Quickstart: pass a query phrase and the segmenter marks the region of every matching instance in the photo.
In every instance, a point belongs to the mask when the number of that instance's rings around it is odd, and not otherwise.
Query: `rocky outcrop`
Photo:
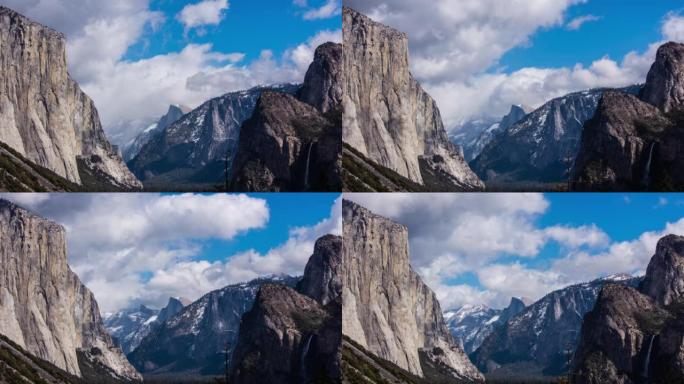
[[[505,129],[500,130],[485,147],[471,165],[477,174],[490,185],[504,185],[514,183],[529,182],[548,183],[565,181],[570,177],[569,173],[577,156],[584,125],[595,113],[600,100],[606,89],[593,89],[587,91],[577,92],[553,99],[525,116],[521,120]],[[619,90],[625,93],[638,93],[640,86],[634,86]]]
[[[241,317],[251,309],[260,286],[269,283],[279,283],[293,287],[299,279],[283,275],[260,278],[246,283],[232,285],[211,292],[185,307],[177,314],[169,319],[147,335],[136,349],[128,356],[132,364],[141,372],[147,375],[170,373],[195,373],[201,375],[222,375],[225,371],[225,351],[232,352],[236,346]]]
[[[317,47],[314,56],[314,60],[306,74],[303,86],[298,92],[298,99],[303,102],[312,106],[323,113],[338,109],[342,102],[342,50],[339,44],[329,42]]]
[[[231,383],[303,383],[334,382],[339,379],[340,312],[332,313],[313,299],[283,285],[268,284],[261,287],[253,308],[243,318],[238,344],[232,358],[234,362],[231,372]],[[337,309],[341,308],[338,299]]]
[[[671,304],[684,295],[684,242],[680,236],[670,235],[659,240],[655,255],[651,258],[641,289],[643,293],[653,299],[656,303],[666,306]]]
[[[327,235],[320,238],[316,241],[313,254],[310,258],[305,268],[304,276],[297,286],[297,290],[301,293],[312,298],[323,305],[326,305],[341,296],[341,272],[340,274],[342,253],[341,249],[342,245],[339,236]]]
[[[300,87],[288,84],[270,87],[257,87],[243,91],[232,92],[210,100],[185,115],[165,129],[159,130],[142,148],[137,156],[128,163],[135,174],[147,185],[163,188],[181,184],[191,184],[220,185],[225,183],[226,165],[230,168],[236,153],[242,124],[251,117],[262,93],[266,91],[273,91],[287,93],[293,93]]]
[[[343,13],[343,37],[344,45],[343,66],[344,76],[343,99],[343,141],[358,151],[365,157],[415,182],[428,185],[425,173],[429,173],[428,178],[435,177],[459,190],[480,190],[484,186],[466,163],[457,147],[449,141],[436,103],[421,87],[409,72],[408,39],[405,34],[373,21],[369,18],[345,6]]]
[[[231,360],[231,382],[243,384],[272,383],[324,383],[340,381],[341,337],[341,316],[340,277],[339,272],[341,256],[342,240],[339,236],[327,235],[317,240],[314,252],[307,264],[303,277],[296,290],[280,284],[268,284],[261,287],[251,310],[244,315],[241,323],[238,342]]]
[[[406,227],[377,215],[354,203],[344,200],[343,205],[343,248],[342,267],[343,333],[366,350],[418,376],[425,375],[420,355],[424,354],[426,360],[446,371],[454,378],[470,381],[483,380],[482,376],[455,341],[446,326],[435,294],[423,282],[410,265],[408,250],[408,232]]]
[[[616,275],[586,283],[574,285],[549,293],[494,330],[471,356],[476,365],[485,373],[497,376],[507,376],[511,378],[554,376],[566,373],[571,368],[567,366],[567,349],[574,351],[577,345],[584,315],[591,311],[603,286],[610,283],[631,286],[636,286],[641,280],[627,275]]]
[[[608,285],[604,287],[593,310],[585,316],[578,348],[575,355],[573,377],[575,383],[618,383],[622,384],[651,383],[671,383],[684,381],[684,356],[682,352],[684,335],[684,299],[681,294],[682,281],[680,252],[684,247],[684,237],[670,235],[661,239],[649,264],[646,277],[638,290],[626,286]]]
[[[636,190],[681,190],[684,186],[684,158],[681,154],[684,147],[684,116],[682,112],[684,95],[684,44],[666,43],[658,49],[656,61],[649,72],[646,83],[639,98],[613,92],[605,94],[595,115],[585,126],[579,152],[573,173],[571,188],[575,190],[600,190],[613,191]]]
[[[314,60],[307,73],[305,82],[297,98],[284,93],[266,92],[261,95],[253,115],[242,127],[232,172],[230,189],[238,191],[341,191],[340,169],[341,165],[341,114],[339,104],[335,104],[339,98],[338,89],[340,76],[339,59],[342,49],[340,44],[327,43],[317,49]],[[313,100],[314,104],[306,104]]]
[[[641,95],[641,99],[646,102],[657,107],[664,112],[667,113],[680,108],[684,105],[684,45],[678,43],[670,42],[661,46],[658,50],[655,61],[650,70],[647,76],[646,85],[643,90]]]
[[[82,376],[80,356],[88,356],[92,365],[99,365],[125,381],[140,380],[141,376],[128,362],[120,349],[114,345],[102,322],[97,303],[93,295],[70,269],[67,263],[66,244],[66,231],[60,225],[37,216],[7,201],[0,200],[0,333],[34,355],[74,375]]]
[[[68,74],[65,53],[66,40],[62,34],[36,23],[5,7],[0,7],[0,94],[0,140],[31,161],[77,184],[83,184],[83,171],[103,176],[104,182],[120,189],[139,189],[141,185],[109,143],[101,126],[95,105]]]
[[[579,154],[576,161],[573,185],[574,189],[587,190],[637,190],[648,189],[654,167],[654,155],[658,145],[655,137],[674,124],[655,107],[640,100],[634,96],[617,92],[607,92],[601,100],[597,113],[586,125]]]

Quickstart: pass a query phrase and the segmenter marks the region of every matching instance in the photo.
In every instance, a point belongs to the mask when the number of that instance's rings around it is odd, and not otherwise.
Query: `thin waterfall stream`
[[[313,146],[313,142],[312,141],[309,145],[307,156],[306,166],[304,182],[305,189],[309,189],[309,179],[310,161],[311,151]]]
[[[649,369],[653,344],[656,336],[655,335],[651,335],[647,352],[646,357],[644,363],[644,367],[642,376],[646,379],[650,378],[649,377]]]
[[[646,164],[644,176],[643,183],[645,187],[648,187],[650,182],[649,177],[650,179],[650,172],[652,160],[653,152],[655,146],[655,142],[652,142],[650,147],[648,159]]]

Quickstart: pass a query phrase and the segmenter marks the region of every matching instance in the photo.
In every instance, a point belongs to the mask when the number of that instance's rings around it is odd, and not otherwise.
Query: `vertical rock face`
[[[65,230],[59,225],[36,216],[4,200],[0,200],[0,332],[29,352],[73,374],[81,376],[79,356],[88,356],[95,364],[103,366],[116,376],[126,381],[137,380],[142,378],[128,362],[120,349],[114,345],[101,320],[98,307],[93,295],[70,269],[67,263]]]
[[[341,165],[341,116],[337,89],[341,75],[339,63],[342,48],[340,44],[327,43],[316,50],[314,62],[309,68],[304,85],[297,98],[283,93],[266,92],[261,95],[253,115],[242,127],[231,177],[231,190],[240,191],[341,191],[340,169]]]
[[[661,239],[647,269],[647,276],[638,290],[623,286],[609,285],[603,288],[594,308],[584,319],[579,346],[574,361],[574,375],[576,383],[669,383],[682,382],[684,378],[684,300],[682,296],[682,266],[681,253],[684,248],[684,237],[671,235]]]
[[[316,242],[313,254],[306,265],[303,279],[298,284],[297,288],[299,292],[312,298],[324,305],[333,301],[341,295],[341,273],[340,275],[342,253],[341,250],[342,244],[339,236],[328,235],[319,238]]]
[[[374,214],[362,207],[348,201],[343,201],[343,246],[342,269],[343,333],[363,348],[415,374],[422,376],[421,353],[430,362],[441,367],[452,377],[469,381],[482,380],[482,376],[455,341],[447,328],[435,295],[422,281],[410,265],[408,251],[408,232],[406,227]]]
[[[323,113],[325,113],[339,107],[342,101],[342,51],[339,44],[329,42],[318,46],[314,55],[314,60],[306,74],[303,86],[298,93],[298,98],[303,102],[313,106]]]
[[[435,102],[420,86],[409,72],[408,39],[406,35],[376,22],[348,8],[343,9],[344,70],[343,105],[343,141],[367,158],[404,176],[413,181],[423,184],[425,176],[421,170],[421,164],[430,171],[441,175],[460,189],[481,189],[483,185],[476,175],[471,171],[456,146],[449,141]]]
[[[649,72],[646,83],[639,98],[612,92],[605,94],[594,117],[586,123],[572,178],[572,189],[579,190],[679,190],[684,188],[684,158],[681,154],[684,148],[684,116],[681,111],[684,106],[684,44],[668,43],[659,48],[655,62]]]
[[[638,190],[647,188],[650,183],[648,173],[654,169],[651,148],[655,149],[655,137],[673,124],[657,108],[640,100],[634,96],[618,92],[606,92],[602,98],[595,116],[586,124],[579,153],[576,161],[574,178],[575,189],[614,190]]]
[[[684,105],[684,45],[678,43],[670,42],[661,46],[657,52],[656,59],[649,72],[647,77],[647,81],[642,93],[642,100],[657,107],[666,113],[671,111]]]
[[[641,290],[644,293],[661,305],[669,305],[684,295],[684,242],[681,236],[669,235],[659,240],[655,254],[651,259],[647,268],[646,275]]]
[[[141,184],[128,169],[108,141],[100,124],[97,111],[91,99],[81,91],[77,83],[72,80],[67,71],[65,52],[65,38],[62,34],[32,21],[5,7],[0,7],[0,103],[0,140],[33,162],[48,169],[73,182],[81,184],[81,167],[92,173],[104,175],[108,182],[119,188],[130,189],[140,188]]]
[[[231,363],[231,382],[242,384],[272,383],[277,384],[301,383],[305,384],[339,382],[340,378],[341,338],[342,319],[341,315],[340,278],[338,274],[342,240],[339,236],[327,235],[317,241],[314,253],[307,264],[304,276],[296,290],[280,284],[268,284],[261,287],[251,310],[244,315],[241,324],[238,342]]]

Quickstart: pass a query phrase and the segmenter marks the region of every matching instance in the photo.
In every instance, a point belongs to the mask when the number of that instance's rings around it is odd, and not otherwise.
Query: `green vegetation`
[[[19,383],[24,384],[28,381],[37,384],[50,384],[54,383],[75,384],[86,384],[83,380],[68,373],[47,362],[36,357],[25,351],[19,346],[4,336],[0,334],[0,378],[9,384]],[[49,378],[42,377],[38,370],[42,370],[50,376]]]
[[[394,186],[397,190],[409,192],[424,192],[428,191],[425,187],[406,178],[394,171],[380,165],[368,159],[362,154],[345,142],[343,145],[343,180],[344,189],[348,191],[361,192],[365,191],[390,192]],[[389,186],[381,179],[383,177],[389,181],[393,186]],[[362,159],[363,164],[354,158]],[[344,151],[349,151],[351,154],[344,153]],[[377,174],[382,176],[379,178]]]
[[[16,151],[4,143],[0,142],[0,189],[16,192],[45,192],[49,190],[41,182],[40,177],[46,180],[57,190],[64,191],[80,191],[83,189],[78,185],[69,181],[53,172],[26,159]]]
[[[370,383],[381,384],[390,384],[397,383],[397,381],[390,381],[383,377],[380,370],[381,369],[386,371],[397,379],[399,383],[412,384],[428,384],[428,381],[412,374],[392,363],[366,352],[364,356],[371,359],[372,363],[368,362],[363,356],[359,356],[353,349],[344,344],[348,344],[361,351],[365,352],[364,348],[347,337],[343,335],[342,366],[343,379],[352,384],[366,384]]]

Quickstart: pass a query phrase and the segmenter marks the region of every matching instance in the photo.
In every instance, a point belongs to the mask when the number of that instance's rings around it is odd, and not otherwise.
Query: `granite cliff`
[[[343,245],[342,268],[343,334],[364,349],[418,376],[423,376],[428,367],[439,370],[448,378],[469,381],[480,381],[484,378],[471,362],[448,330],[439,305],[434,293],[411,267],[408,252],[408,231],[406,227],[373,213],[354,203],[344,200],[343,205]]]
[[[138,381],[142,377],[129,363],[120,349],[116,347],[103,324],[97,303],[92,293],[81,282],[78,277],[68,266],[66,248],[66,231],[60,225],[37,216],[5,200],[0,200],[0,332],[26,351],[76,376],[83,376],[84,366],[97,368],[122,381]]]
[[[43,167],[72,182],[89,187],[88,183],[102,183],[114,189],[139,189],[142,185],[128,169],[107,139],[101,126],[97,110],[93,102],[70,76],[67,70],[65,49],[67,40],[62,34],[39,24],[5,7],[0,6],[0,97],[0,140],[31,162]]]
[[[460,149],[449,140],[435,101],[424,91],[409,71],[408,37],[400,32],[376,22],[346,6],[343,11],[343,38],[344,44],[343,67],[343,141],[368,160],[387,168],[416,183],[428,186],[432,184],[446,184],[448,188],[456,190],[477,190],[483,188],[483,184],[466,163]],[[355,178],[362,178],[361,174],[354,174]],[[355,170],[345,169],[349,173]]]

